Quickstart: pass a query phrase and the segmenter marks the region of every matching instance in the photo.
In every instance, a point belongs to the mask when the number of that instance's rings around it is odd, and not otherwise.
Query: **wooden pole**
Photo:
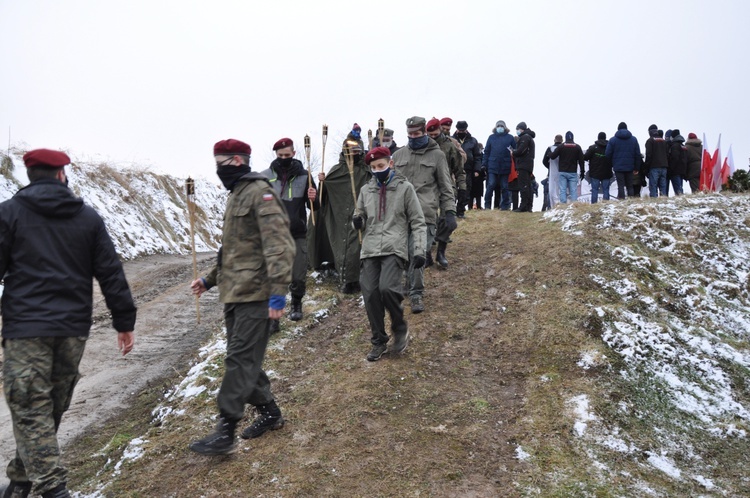
[[[383,139],[385,127],[384,126],[384,121],[381,117],[378,121],[378,131],[379,145],[383,147]]]
[[[368,129],[368,150],[372,150],[373,142],[373,133],[371,129]]]
[[[186,193],[189,217],[192,256],[193,280],[197,280],[197,262],[195,246],[195,231],[194,227],[195,223],[195,185],[194,181],[190,176],[186,181]],[[197,323],[200,324],[200,313],[199,296],[195,295],[196,307],[196,311]]]
[[[312,187],[312,183],[311,162],[310,158],[311,156],[311,152],[310,137],[306,134],[304,138],[304,145],[307,163],[308,181],[308,189]],[[308,199],[310,206],[310,211],[311,220],[314,227],[315,225],[315,220],[314,205],[313,200]]]
[[[325,152],[326,144],[328,136],[328,127],[325,123],[322,128],[322,150],[321,169],[321,173],[325,174],[324,166],[325,160]],[[324,181],[320,181],[320,204],[322,207],[323,199],[323,191]]]
[[[357,204],[357,200],[354,176],[353,153],[349,144],[347,142],[344,147],[344,154],[351,181],[351,186],[355,209]],[[361,230],[358,230],[359,243],[362,244],[362,235]]]

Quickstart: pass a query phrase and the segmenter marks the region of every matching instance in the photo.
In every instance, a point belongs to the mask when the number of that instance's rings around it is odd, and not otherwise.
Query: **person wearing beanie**
[[[463,201],[459,200],[457,208],[457,216],[463,217],[466,208],[464,204],[468,203],[470,210],[471,204],[468,194],[472,191],[475,180],[481,182],[480,176],[482,172],[482,166],[481,162],[482,158],[478,141],[471,134],[468,130],[468,125],[466,121],[458,121],[456,124],[456,131],[452,137],[459,145],[463,151],[466,158],[463,165],[467,194]]]
[[[307,236],[307,208],[312,204],[312,208],[317,210],[319,206],[316,200],[317,190],[314,183],[309,181],[308,173],[301,161],[295,158],[295,151],[293,141],[289,138],[283,138],[274,143],[273,150],[276,154],[276,159],[271,163],[269,168],[261,172],[269,181],[286,208],[289,217],[291,234],[295,242],[296,248],[292,274],[292,280],[289,289],[292,298],[289,319],[296,322],[303,318],[302,305],[302,300],[306,292],[306,277],[308,264],[306,234]],[[271,320],[271,333],[279,332],[280,328],[280,320]]]
[[[632,197],[634,193],[633,184],[634,174],[638,174],[641,167],[642,158],[639,145],[637,140],[627,128],[626,123],[622,122],[618,125],[618,129],[613,138],[608,142],[605,153],[607,159],[611,162],[613,170],[615,174],[618,188],[618,199],[624,200],[627,196]]]
[[[57,437],[59,424],[70,403],[79,375],[79,366],[91,328],[93,303],[93,280],[97,280],[111,314],[113,327],[117,332],[117,347],[124,356],[133,349],[136,309],[121,262],[100,215],[69,189],[66,167],[71,162],[67,154],[57,150],[37,149],[24,154],[23,159],[30,183],[0,205],[0,279],[4,279],[2,302],[3,385],[16,445],[15,456],[6,467],[10,482],[3,495],[10,497],[35,495],[70,497],[67,487],[68,472],[63,463]]]
[[[552,152],[562,145],[563,141],[562,135],[558,134],[554,138],[553,145],[549,146],[546,150],[542,160],[543,164],[548,170],[545,186],[546,193],[545,196],[545,204],[550,210],[560,203],[559,162],[559,157],[555,159],[550,159]]]
[[[327,172],[318,174],[322,194],[318,194],[319,209],[316,213],[316,223],[312,226],[312,219],[308,224],[308,258],[313,269],[322,269],[325,263],[333,261],[339,278],[340,290],[345,294],[355,294],[360,291],[359,278],[361,241],[359,231],[351,227],[351,216],[355,208],[355,195],[358,196],[361,189],[371,178],[370,170],[365,163],[365,151],[361,141],[348,138],[343,141],[338,163]],[[354,196],[351,190],[354,184]]]
[[[482,162],[482,167],[487,176],[484,204],[485,209],[492,209],[492,200],[497,186],[501,188],[501,200],[499,206],[500,210],[509,211],[511,206],[510,194],[508,188],[508,177],[511,171],[511,156],[510,151],[515,145],[515,141],[504,120],[498,120],[492,134],[486,140]]]
[[[671,132],[671,141],[669,145],[668,158],[668,178],[676,195],[683,195],[683,178],[687,175],[688,159],[688,151],[686,146],[684,137],[680,133],[680,129],[673,129]]]
[[[426,256],[436,237],[439,210],[445,217],[445,226],[449,233],[454,231],[457,227],[455,207],[456,203],[450,173],[445,155],[436,142],[426,135],[426,120],[422,117],[414,116],[406,120],[407,135],[410,143],[396,152],[393,157],[394,167],[397,173],[403,176],[414,186],[424,215],[426,226],[425,252],[419,252],[413,234],[409,234],[409,265],[407,271],[407,276],[412,313],[420,313],[425,310],[424,299],[424,268],[417,268],[415,264],[415,256]]]
[[[645,144],[644,175],[647,175],[649,179],[649,191],[650,197],[667,196],[667,168],[668,144],[664,139],[659,136],[659,131],[657,125],[651,125],[648,130],[650,135]]]
[[[580,146],[574,142],[574,136],[572,132],[568,131],[565,136],[565,142],[561,146],[556,148],[550,155],[550,161],[559,157],[559,177],[560,203],[567,204],[568,194],[572,202],[577,201],[578,181],[577,169],[580,167],[580,178],[581,182],[585,178],[584,159],[584,155]]]
[[[532,181],[535,153],[535,132],[527,127],[524,121],[517,126],[518,140],[516,145],[512,150],[512,154],[518,176],[521,202],[519,208],[514,212],[530,212],[533,210],[532,201]]]
[[[392,353],[402,353],[408,345],[408,327],[403,315],[403,269],[409,262],[409,238],[411,237],[414,247],[413,266],[420,270],[426,262],[425,253],[426,225],[420,203],[413,185],[395,173],[389,150],[384,147],[378,147],[366,153],[365,162],[371,168],[372,178],[360,191],[352,221],[353,226],[363,232],[361,255],[360,282],[363,299],[371,329],[371,349],[365,358],[369,361],[376,361],[387,351],[388,335],[385,328],[385,312],[390,315],[393,340]]]
[[[437,143],[445,155],[447,160],[452,181],[454,195],[457,199],[457,204],[455,208],[456,215],[464,216],[466,202],[468,198],[464,168],[464,153],[459,144],[450,137],[444,134],[442,122],[432,118],[426,125],[426,134]],[[436,238],[437,248],[435,260],[440,268],[447,269],[448,263],[446,255],[447,245],[452,231],[446,226],[444,213],[441,211],[437,226]],[[431,247],[427,247],[427,267],[431,266],[432,260]]]
[[[591,203],[594,204],[598,202],[598,193],[601,188],[604,201],[610,200],[610,186],[613,173],[611,165],[605,154],[608,142],[605,132],[600,132],[595,142],[589,147],[584,155],[584,160],[589,162],[589,177],[591,185]]]
[[[688,160],[686,175],[686,179],[689,183],[691,189],[691,193],[695,193],[699,191],[702,155],[703,155],[703,146],[702,141],[698,138],[696,134],[691,132],[688,136],[688,138],[685,144],[687,150]]]
[[[270,332],[270,321],[282,317],[286,302],[286,293],[291,282],[295,251],[295,243],[291,233],[287,209],[265,176],[251,171],[249,165],[250,147],[242,142],[231,139],[217,142],[214,151],[217,173],[225,187],[232,192],[227,202],[222,230],[222,243],[217,263],[206,275],[193,281],[190,286],[197,297],[213,287],[218,286],[220,300],[224,305],[227,340],[224,375],[217,397],[219,417],[216,429],[204,438],[192,442],[189,447],[194,452],[205,455],[224,455],[236,452],[235,437],[236,426],[244,418],[246,403],[255,406],[258,415],[250,426],[243,430],[241,437],[245,439],[259,437],[269,430],[280,429],[285,423],[271,391],[268,378],[262,367]]]

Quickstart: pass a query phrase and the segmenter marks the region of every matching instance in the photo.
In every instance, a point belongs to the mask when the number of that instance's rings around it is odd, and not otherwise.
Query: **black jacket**
[[[522,132],[518,139],[513,155],[515,165],[517,170],[524,170],[533,173],[533,166],[535,155],[535,144],[534,140],[535,136],[535,132],[529,129]]]
[[[93,278],[97,279],[113,318],[113,327],[121,333],[134,330],[136,310],[122,267],[102,219],[94,209],[86,205],[58,180],[38,180],[22,189],[12,198],[0,204],[0,277],[4,278],[5,288],[2,297],[2,338],[65,337],[88,336],[91,325]]]
[[[672,141],[670,142],[668,156],[669,160],[668,173],[671,176],[678,175],[684,178],[687,174],[688,156],[688,150],[684,143],[684,139],[680,134],[676,137],[672,137]]]
[[[454,133],[453,138],[459,142],[467,157],[463,167],[466,172],[480,172],[482,168],[481,161],[482,157],[478,142],[467,130],[465,137],[462,139],[457,136],[458,132]]]
[[[577,173],[577,166],[580,166],[581,175],[585,173],[584,166],[584,155],[582,149],[578,144],[571,142],[565,142],[549,154],[549,159],[553,160],[559,157],[559,172],[570,173]]]
[[[657,168],[668,168],[668,156],[669,142],[662,138],[654,137],[650,137],[645,144],[645,155],[644,172],[647,173],[652,169]]]
[[[613,172],[610,161],[606,156],[605,153],[608,140],[604,139],[599,139],[594,144],[589,147],[584,155],[584,159],[589,162],[589,177],[600,180],[604,180],[612,178]]]
[[[309,204],[307,193],[309,182],[307,171],[299,160],[293,158],[292,163],[285,172],[281,166],[278,158],[271,163],[270,168],[260,173],[267,178],[282,201],[287,210],[290,223],[290,232],[294,239],[305,239],[307,232],[307,208]],[[316,200],[313,205],[314,210],[318,210],[318,201]],[[316,187],[313,181],[312,186]]]

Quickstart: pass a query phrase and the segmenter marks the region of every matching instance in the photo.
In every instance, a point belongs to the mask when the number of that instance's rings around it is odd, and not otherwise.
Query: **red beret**
[[[440,120],[440,125],[451,125],[453,124],[453,120],[452,119],[448,117],[445,117]]]
[[[365,163],[368,165],[373,161],[384,158],[391,158],[391,153],[389,149],[385,147],[377,147],[367,152],[365,159]]]
[[[23,157],[23,160],[27,168],[34,167],[45,167],[58,168],[63,167],[71,162],[67,154],[62,152],[48,149],[38,149],[27,152]]]
[[[282,138],[277,141],[273,146],[274,151],[288,147],[293,147],[293,143],[292,139],[288,138]]]
[[[439,129],[440,125],[440,121],[438,119],[434,118],[426,122],[426,131],[430,132]]]
[[[697,139],[697,135],[696,134],[691,132],[690,134],[689,132],[688,139]]]
[[[251,155],[251,149],[250,145],[235,139],[228,139],[217,142],[214,146],[214,155],[231,155],[240,154]]]

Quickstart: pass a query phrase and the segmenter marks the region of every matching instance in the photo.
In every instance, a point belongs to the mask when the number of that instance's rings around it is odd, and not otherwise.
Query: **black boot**
[[[32,486],[32,482],[25,482],[13,481],[11,480],[8,486],[3,490],[2,498],[24,498],[29,497]]]
[[[66,483],[63,483],[50,490],[42,494],[42,498],[71,498],[69,492],[66,487]]]
[[[445,256],[445,251],[448,245],[444,242],[440,242],[439,241],[435,259],[439,266],[444,269],[447,269],[448,265],[448,262]]]
[[[269,331],[271,335],[272,335],[279,332],[280,330],[280,322],[277,318],[276,320],[272,319],[270,320],[269,321]]]
[[[237,448],[234,442],[235,430],[237,422],[221,416],[214,432],[205,437],[190,444],[189,448],[193,451],[205,455],[225,455],[235,453]]]
[[[426,259],[425,263],[424,268],[428,268],[432,266],[434,264],[431,251],[428,251],[426,254]]]
[[[292,296],[292,310],[289,316],[290,320],[294,321],[298,321],[303,318],[302,305],[302,298],[298,297]]]
[[[269,430],[277,430],[282,428],[285,422],[280,411],[274,400],[264,405],[260,405],[256,406],[258,415],[250,426],[244,429],[240,436],[244,439],[250,439],[259,437]]]

